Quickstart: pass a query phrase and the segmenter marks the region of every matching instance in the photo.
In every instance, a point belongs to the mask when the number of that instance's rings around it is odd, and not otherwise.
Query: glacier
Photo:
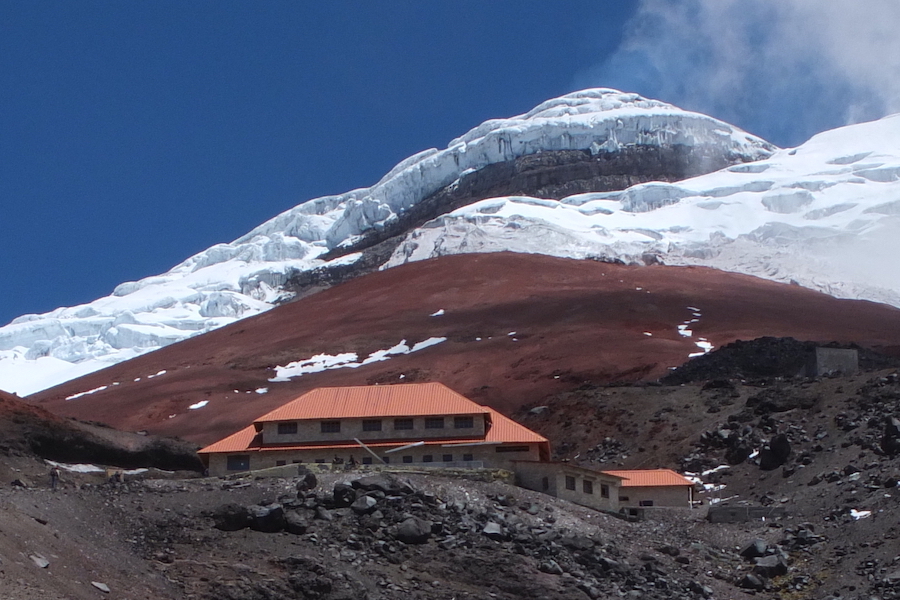
[[[117,286],[111,295],[83,305],[20,317],[0,329],[0,388],[25,395],[261,312],[291,298],[284,285],[297,273],[325,267],[354,264],[360,253],[331,258],[366,234],[389,226],[419,201],[488,165],[551,150],[614,152],[637,145],[675,145],[718,149],[744,162],[719,171],[675,183],[649,182],[617,192],[579,194],[556,200],[518,196],[486,199],[458,208],[408,232],[383,268],[450,253],[509,250],[634,263],[697,264],[796,283],[840,297],[863,298],[900,306],[900,282],[885,244],[896,238],[900,209],[900,118],[892,117],[819,134],[798,148],[783,150],[721,121],[640,96],[608,89],[590,89],[546,101],[523,115],[486,121],[440,150],[430,149],[402,161],[373,186],[306,201],[274,217],[231,243],[217,244],[161,274]]]
[[[508,251],[549,254],[564,257],[616,260],[631,264],[701,265],[803,286],[838,297],[870,300],[900,307],[900,269],[894,260],[900,250],[900,114],[873,122],[849,126],[819,134],[795,149],[778,150],[765,160],[734,166],[673,184],[656,182],[637,185],[619,192],[581,194],[553,201],[516,197],[486,199],[452,211],[409,233],[385,266],[454,253]]]

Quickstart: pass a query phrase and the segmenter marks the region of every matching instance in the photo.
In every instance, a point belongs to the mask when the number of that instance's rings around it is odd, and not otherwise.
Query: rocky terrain
[[[598,468],[667,467],[698,474],[701,504],[693,510],[649,510],[645,521],[630,522],[515,487],[489,473],[427,475],[421,472],[298,472],[296,477],[215,479],[143,473],[112,484],[97,474],[64,472],[61,489],[50,491],[46,466],[24,445],[0,458],[5,470],[0,501],[0,598],[96,598],[105,595],[122,598],[270,599],[291,598],[745,598],[900,598],[897,486],[900,479],[900,380],[895,357],[863,352],[863,373],[808,379],[790,375],[809,344],[779,337],[733,344],[690,362],[666,379],[678,383],[588,384],[522,408],[518,419],[552,439],[556,458]],[[780,516],[746,523],[710,523],[703,517],[711,505],[772,507],[784,510]],[[762,356],[770,357],[765,373],[746,372]],[[10,485],[13,476],[31,485]]]

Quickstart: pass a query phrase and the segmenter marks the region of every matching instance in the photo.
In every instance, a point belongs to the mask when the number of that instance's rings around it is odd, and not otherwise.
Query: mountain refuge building
[[[490,408],[476,403],[439,383],[405,384],[322,388],[315,389],[260,417],[247,427],[198,451],[211,475],[218,476],[296,463],[358,462],[364,464],[394,464],[424,467],[513,468],[513,461],[549,461],[550,445],[547,439]]]

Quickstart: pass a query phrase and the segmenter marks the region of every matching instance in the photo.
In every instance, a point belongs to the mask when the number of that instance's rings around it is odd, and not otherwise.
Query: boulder
[[[482,529],[482,534],[491,539],[497,541],[501,541],[506,537],[502,526],[490,520]]]
[[[556,561],[552,560],[547,560],[540,563],[538,568],[542,572],[555,575],[561,575],[565,572],[560,565]]]
[[[297,484],[297,492],[305,492],[316,488],[318,484],[315,474],[306,467],[302,465],[297,466],[299,480]]]
[[[768,545],[764,540],[759,539],[755,539],[742,549],[740,553],[741,557],[750,559],[765,556]]]
[[[317,506],[315,509],[315,518],[320,520],[329,521],[333,521],[334,517],[329,510],[322,506]]]
[[[285,512],[285,528],[289,533],[301,535],[306,533],[309,525],[306,517],[296,510]]]
[[[728,464],[733,465],[737,465],[746,461],[752,453],[752,448],[749,444],[742,440],[740,440],[726,450],[724,457]]]
[[[746,574],[738,584],[739,587],[756,591],[762,591],[765,587],[764,581],[759,577],[753,574]]]
[[[335,508],[346,508],[352,505],[356,498],[356,493],[354,489],[350,484],[344,483],[336,483],[333,490],[333,500]]]
[[[784,465],[791,453],[791,445],[787,438],[784,434],[778,434],[771,439],[768,445],[760,451],[760,468],[763,470],[773,470]]]
[[[363,495],[355,500],[350,507],[356,514],[363,515],[374,511],[377,505],[377,501],[374,497],[367,495]]]
[[[273,533],[283,530],[285,526],[285,517],[283,507],[279,504],[272,504],[267,506],[255,505],[248,507],[248,512],[250,516],[250,526],[253,530],[262,532]]]
[[[380,491],[387,495],[403,495],[413,493],[415,489],[407,482],[403,481],[396,477],[388,474],[379,473],[359,478],[352,481],[351,484],[354,488],[361,489],[365,491]]]
[[[233,503],[229,503],[220,506],[212,512],[212,516],[214,523],[214,527],[223,531],[236,531],[248,527],[250,523],[250,514],[246,507]]]
[[[399,541],[408,544],[421,544],[426,543],[431,535],[431,522],[420,519],[416,517],[409,517],[398,526],[394,537]]]
[[[754,559],[756,564],[753,570],[755,574],[769,578],[784,575],[788,572],[788,566],[783,556],[777,554]]]

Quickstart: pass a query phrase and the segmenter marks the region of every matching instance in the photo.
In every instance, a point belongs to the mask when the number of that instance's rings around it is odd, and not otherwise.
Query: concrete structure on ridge
[[[676,507],[691,508],[693,499],[694,483],[683,476],[669,469],[650,469],[648,470],[606,470],[605,474],[621,478],[618,502],[619,508],[640,507]]]

